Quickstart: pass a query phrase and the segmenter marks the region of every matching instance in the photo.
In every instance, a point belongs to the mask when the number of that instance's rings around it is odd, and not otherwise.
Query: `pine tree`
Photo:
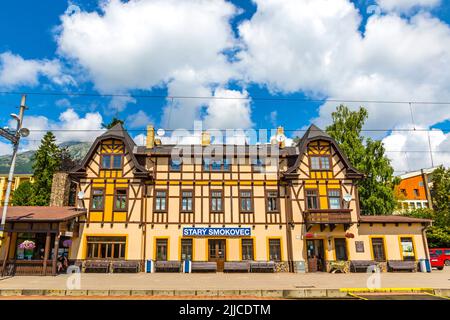
[[[349,160],[356,169],[365,174],[365,178],[358,183],[358,188],[362,213],[365,214],[391,214],[396,206],[396,200],[394,194],[394,187],[399,181],[393,176],[394,170],[390,164],[390,160],[385,156],[385,150],[382,142],[370,139],[365,139],[361,134],[362,128],[368,116],[366,108],[360,107],[358,111],[350,111],[345,105],[340,105],[332,115],[333,123],[326,128],[327,133],[336,141]]]
[[[34,155],[33,168],[34,175],[33,192],[33,205],[44,206],[49,205],[52,182],[54,172],[59,170],[61,162],[60,154],[60,150],[56,144],[56,139],[52,132],[47,132],[41,141],[41,145]]]
[[[26,206],[33,205],[33,188],[32,183],[28,181],[25,181],[21,183],[20,184],[16,190],[12,192],[12,202],[11,200],[12,205],[17,206]]]

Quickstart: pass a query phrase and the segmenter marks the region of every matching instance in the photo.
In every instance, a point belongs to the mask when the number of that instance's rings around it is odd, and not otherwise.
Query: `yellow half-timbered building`
[[[350,270],[377,264],[387,270],[416,268],[418,259],[426,259],[428,251],[424,231],[431,221],[397,216],[360,216],[357,181],[364,178],[351,164],[332,138],[315,126],[311,126],[296,145],[289,147],[278,146],[277,165],[262,162],[253,156],[261,146],[211,145],[208,136],[204,134],[201,145],[184,146],[164,145],[156,138],[153,127],[148,127],[146,146],[137,146],[119,123],[96,139],[84,160],[70,175],[78,187],[79,204],[88,210],[86,216],[80,218],[79,237],[72,239],[70,259],[87,262],[87,266],[102,268],[102,262],[117,262],[119,267],[133,268],[133,262],[139,265],[138,270],[144,271],[147,267],[157,271],[179,271],[183,269],[183,261],[190,261],[190,271],[313,271]],[[204,150],[208,148],[215,150],[206,157]],[[182,161],[173,154],[183,154]]]

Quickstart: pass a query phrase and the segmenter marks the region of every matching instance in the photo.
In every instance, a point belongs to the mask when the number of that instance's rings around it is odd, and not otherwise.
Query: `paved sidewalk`
[[[317,289],[366,288],[370,274],[360,273],[340,274],[318,273],[298,274],[286,273],[264,274],[229,274],[225,273],[203,274],[157,273],[153,274],[138,273],[140,274],[81,274],[81,289],[86,290],[283,290],[312,288]],[[450,289],[450,268],[446,267],[443,271],[434,270],[430,273],[381,273],[381,288],[419,288]],[[0,289],[36,289],[63,290],[67,289],[68,274],[57,276],[19,276],[0,279]]]

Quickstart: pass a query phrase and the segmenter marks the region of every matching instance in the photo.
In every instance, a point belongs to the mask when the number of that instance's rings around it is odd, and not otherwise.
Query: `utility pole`
[[[5,226],[7,212],[11,190],[16,161],[20,138],[25,137],[29,135],[29,130],[22,127],[24,112],[27,108],[25,105],[26,101],[26,95],[22,95],[20,108],[19,115],[11,114],[11,115],[17,122],[17,127],[15,131],[3,128],[0,129],[0,136],[1,136],[9,140],[13,143],[13,152],[9,174],[7,188],[4,203],[0,228],[0,238],[3,238],[3,234]]]

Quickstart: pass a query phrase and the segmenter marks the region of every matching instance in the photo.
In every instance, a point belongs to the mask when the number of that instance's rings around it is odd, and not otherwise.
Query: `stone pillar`
[[[60,207],[63,206],[67,206],[69,201],[70,185],[70,181],[68,172],[55,172],[53,176],[51,193],[50,200],[50,206],[56,206]]]

